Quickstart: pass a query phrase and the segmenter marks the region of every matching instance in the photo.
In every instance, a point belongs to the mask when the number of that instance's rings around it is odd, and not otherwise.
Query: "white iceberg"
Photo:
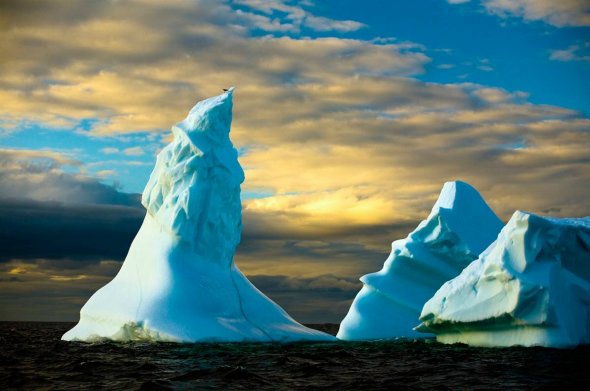
[[[422,323],[416,330],[435,333],[438,341],[445,343],[464,343],[476,346],[508,346],[517,345],[528,346],[567,347],[590,343],[590,218],[564,219],[542,217],[517,210],[503,229],[497,240],[458,276],[444,284],[424,306],[420,319]]]
[[[332,336],[303,326],[295,321],[282,309],[253,286],[234,264],[233,257],[241,236],[241,214],[240,185],[245,177],[237,159],[238,155],[229,138],[232,115],[232,88],[221,95],[199,102],[190,112],[186,119],[171,128],[175,139],[159,153],[155,168],[143,193],[142,202],[148,212],[119,272],[113,280],[94,294],[82,308],[79,323],[65,334],[61,339],[86,341],[104,338],[115,340],[153,340],[187,342],[208,341],[273,341],[334,340]]]
[[[354,300],[348,313],[341,323],[337,338],[345,340],[359,340],[388,339],[400,337],[414,338],[427,336],[413,330],[418,323],[420,312],[424,304],[437,290],[443,283],[456,276],[495,240],[502,227],[502,223],[475,189],[464,182],[446,182],[440,195],[429,216],[406,238],[392,243],[392,250],[381,271],[360,277],[364,285]]]

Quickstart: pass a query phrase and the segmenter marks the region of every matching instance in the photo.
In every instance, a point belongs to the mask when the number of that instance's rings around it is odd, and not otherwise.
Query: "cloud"
[[[0,241],[3,245],[0,261],[5,261],[16,257],[25,259],[36,258],[59,258],[76,257],[80,259],[97,259],[106,257],[121,259],[126,253],[131,239],[135,236],[145,212],[139,203],[139,196],[120,192],[115,188],[78,173],[64,171],[65,164],[80,167],[81,163],[63,154],[46,151],[0,149]]]
[[[327,274],[309,278],[302,278],[280,275],[252,275],[248,278],[263,292],[284,308],[297,320],[308,323],[340,323],[348,310],[352,301],[362,285],[357,279],[345,278]]]
[[[59,167],[66,165],[73,166],[80,166],[82,163],[78,160],[72,157],[67,154],[56,151],[48,150],[16,149],[0,148],[0,162],[7,171],[10,170],[11,166],[28,163],[33,164],[43,165],[49,169]]]
[[[98,178],[102,178],[113,177],[117,175],[117,172],[114,170],[100,170],[95,173],[95,174]]]
[[[5,25],[3,46],[10,55],[3,63],[3,80],[0,84],[0,99],[5,103],[0,110],[0,118],[19,118],[46,124],[81,121],[90,118],[98,118],[92,129],[93,134],[108,135],[167,129],[185,115],[188,106],[203,96],[210,95],[231,84],[238,85],[244,99],[276,109],[285,101],[284,92],[291,92],[289,86],[338,78],[342,75],[367,74],[405,75],[419,73],[428,57],[406,44],[380,44],[358,40],[333,38],[249,37],[247,33],[251,27],[241,15],[222,3],[182,1],[178,0],[161,5],[151,2],[102,2],[92,5],[80,4],[73,8],[60,1],[48,3],[42,18],[28,1],[21,2],[6,10],[12,23]]]
[[[305,10],[301,3],[296,5],[290,5],[294,2],[279,0],[233,0],[234,4],[245,6],[252,11],[259,11],[263,15],[252,13],[252,12],[243,14],[252,21],[256,27],[266,31],[281,31],[300,32],[303,27],[320,32],[338,32],[343,33],[355,31],[366,26],[361,22],[350,20],[336,20],[329,18],[317,16]],[[308,6],[313,6],[312,2],[309,1],[304,4]]]
[[[0,313],[3,320],[64,321],[77,321],[80,308],[95,290],[108,282],[118,271],[120,263],[108,260],[104,260],[91,263],[81,263],[68,260],[54,260],[39,259],[32,261],[12,260],[7,262],[0,263]]]
[[[590,26],[590,6],[586,0],[563,0],[559,1],[547,0],[481,0],[488,12],[504,18],[509,16],[520,17],[526,20],[532,21],[536,21],[540,20],[557,27],[574,26]]]
[[[343,83],[334,89],[335,100],[348,109],[332,113],[329,109],[317,120],[280,123],[276,127],[285,130],[280,134],[268,134],[267,147],[251,150],[242,157],[246,172],[246,184],[251,189],[270,189],[275,195],[246,201],[246,211],[271,216],[265,224],[285,224],[286,220],[296,221],[299,226],[313,231],[331,223],[338,225],[386,224],[398,221],[418,220],[425,216],[444,180],[463,179],[473,183],[493,202],[505,192],[502,185],[511,181],[545,187],[544,193],[552,196],[539,198],[532,192],[515,192],[510,201],[500,206],[498,211],[505,219],[517,208],[526,208],[539,211],[546,210],[562,196],[556,181],[537,183],[537,175],[551,170],[539,162],[520,160],[518,167],[505,165],[510,157],[527,155],[530,151],[542,149],[550,156],[558,148],[565,152],[553,162],[566,170],[577,170],[582,161],[567,161],[567,153],[578,149],[577,142],[588,146],[588,121],[572,111],[556,107],[527,104],[525,94],[469,84],[458,86],[408,84],[381,80],[361,79]],[[354,91],[361,86],[373,91],[366,105],[376,110],[370,111],[355,108],[354,98],[364,94]],[[577,207],[570,203],[569,214],[588,213],[588,203],[582,201]],[[324,101],[331,99],[331,86],[317,90]],[[379,96],[379,87],[391,94]],[[406,93],[397,93],[403,85]],[[544,127],[548,133],[537,132]],[[589,178],[584,175],[579,180],[585,181]]]
[[[105,154],[116,154],[120,152],[118,148],[108,147],[100,149],[100,153],[101,152]]]
[[[54,202],[41,202],[29,200],[20,201],[3,199],[0,203],[0,240],[3,244],[0,261],[6,261],[13,258],[27,259],[44,258],[53,259],[74,258],[83,262],[106,258],[122,260],[127,252],[132,239],[137,233],[145,212],[142,208],[118,205],[103,205],[91,204],[72,206],[67,206]]]
[[[589,51],[590,47],[590,42],[586,42],[584,45],[576,44],[571,45],[566,49],[559,50],[555,50],[551,51],[550,56],[550,60],[560,61],[564,62],[577,61],[581,61],[590,62],[590,55]]]
[[[503,18],[512,17],[518,17],[528,21],[542,21],[556,27],[579,26],[590,26],[590,6],[586,0],[564,0],[560,1],[546,0],[481,0],[481,3],[488,13],[496,15]],[[461,4],[469,2],[471,0],[446,0],[450,4]]]
[[[127,155],[128,156],[140,156],[145,154],[145,151],[140,147],[131,147],[123,150],[123,154]]]
[[[477,69],[487,72],[490,72],[494,70],[494,69],[490,64],[490,63],[489,59],[482,59],[477,67]]]
[[[358,279],[343,278],[329,274],[325,274],[310,278],[296,278],[291,276],[279,275],[255,275],[250,277],[251,281],[262,291],[270,293],[280,291],[284,292],[295,291],[313,291],[319,294],[323,292],[330,291],[348,292],[354,296],[361,286]]]
[[[0,199],[8,199],[19,200],[26,199],[39,202],[55,202],[68,205],[85,204],[112,204],[130,206],[137,206],[138,199],[137,195],[123,193],[111,186],[100,183],[99,181],[78,172],[66,172],[64,166],[69,165],[80,167],[81,163],[64,154],[52,151],[45,151],[10,149],[0,149]]]
[[[309,28],[316,31],[323,32],[335,31],[340,32],[348,32],[355,31],[366,26],[363,24],[355,21],[349,20],[342,21],[334,20],[327,18],[310,15],[305,18],[304,25]]]

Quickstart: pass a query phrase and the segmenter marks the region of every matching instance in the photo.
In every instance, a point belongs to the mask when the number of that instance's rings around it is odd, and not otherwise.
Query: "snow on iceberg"
[[[186,119],[171,128],[175,139],[159,153],[155,168],[143,193],[142,202],[147,211],[144,221],[117,276],[92,296],[82,309],[79,324],[62,336],[63,340],[91,340],[103,338],[115,340],[153,340],[186,342],[207,341],[270,341],[333,340],[333,336],[301,326],[282,309],[253,286],[233,262],[234,251],[240,240],[241,228],[240,185],[245,177],[237,159],[238,155],[229,138],[232,115],[232,88],[223,94],[200,102],[192,109]]]
[[[416,330],[435,333],[439,341],[445,343],[464,343],[476,346],[505,346],[520,345],[527,346],[568,347],[590,343],[590,217],[566,219],[543,217],[520,211],[516,211],[495,242],[458,276],[444,284],[424,306],[420,319],[422,323]]]
[[[502,227],[502,223],[475,189],[466,183],[458,181],[445,183],[441,193],[429,216],[406,238],[392,243],[392,250],[381,271],[360,277],[364,285],[354,300],[348,313],[341,323],[337,338],[347,340],[359,340],[386,339],[400,337],[422,337],[427,336],[412,329],[419,323],[418,317],[424,304],[444,282],[456,276],[495,240]]]

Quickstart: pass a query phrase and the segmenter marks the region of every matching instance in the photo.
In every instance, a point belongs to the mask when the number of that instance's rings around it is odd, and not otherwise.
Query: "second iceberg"
[[[400,337],[424,337],[428,335],[412,330],[419,322],[420,313],[425,302],[447,281],[455,277],[495,240],[503,225],[499,219],[475,189],[465,182],[446,182],[439,197],[430,214],[407,238],[393,242],[391,254],[385,262],[381,271],[360,277],[364,285],[356,297],[348,313],[341,324],[337,337],[344,340],[359,340],[388,339]]]

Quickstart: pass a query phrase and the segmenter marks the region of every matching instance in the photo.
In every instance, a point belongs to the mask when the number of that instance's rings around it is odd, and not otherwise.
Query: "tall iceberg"
[[[445,183],[440,195],[429,216],[406,238],[392,243],[392,250],[381,271],[365,275],[361,279],[364,285],[356,297],[341,324],[337,337],[346,340],[359,340],[386,339],[400,337],[424,337],[425,335],[412,330],[418,323],[420,312],[424,304],[444,282],[456,276],[495,240],[502,227],[502,223],[475,189],[466,183],[457,181]]]
[[[63,340],[90,340],[101,338],[116,340],[156,340],[185,342],[208,341],[270,341],[333,340],[333,336],[301,326],[282,309],[253,286],[234,263],[233,256],[241,234],[241,214],[240,185],[245,177],[237,159],[238,155],[229,138],[232,115],[232,88],[221,95],[199,102],[184,120],[172,127],[174,139],[158,155],[156,164],[142,197],[142,203],[147,210],[143,223],[119,272],[113,280],[94,294],[82,308],[79,323],[62,336]]]
[[[438,341],[445,343],[464,343],[476,346],[503,346],[520,345],[527,346],[568,347],[590,343],[590,218],[564,219],[542,217],[529,213],[516,211],[495,242],[458,276],[444,284],[424,306],[420,319],[422,323],[417,330],[436,334]]]

